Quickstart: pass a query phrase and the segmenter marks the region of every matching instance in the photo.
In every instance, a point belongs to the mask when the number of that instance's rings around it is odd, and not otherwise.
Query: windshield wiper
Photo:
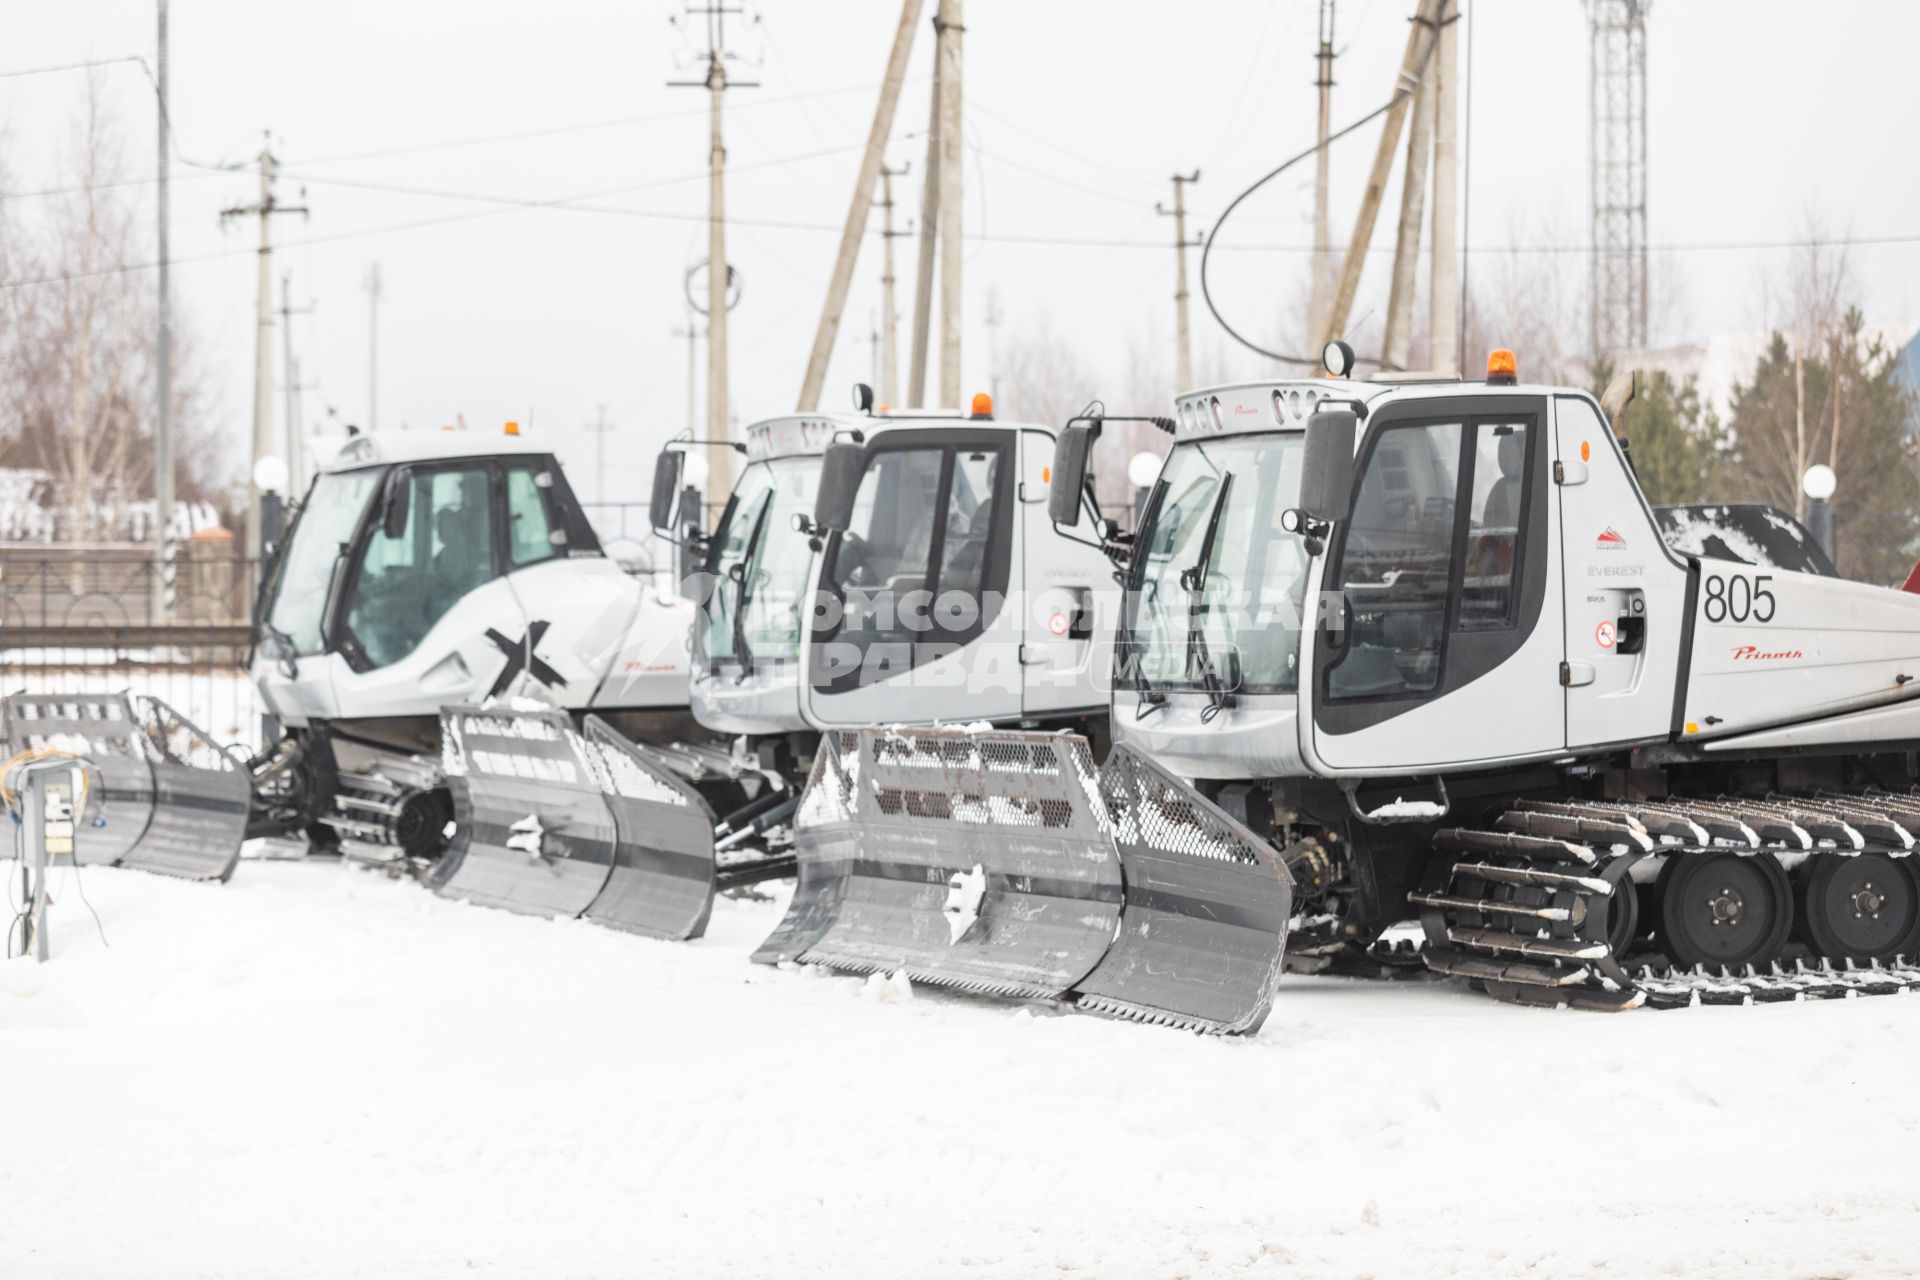
[[[1209,699],[1208,707],[1202,714],[1203,721],[1208,721],[1221,710],[1235,705],[1236,697],[1220,679],[1210,654],[1204,630],[1203,618],[1206,608],[1207,582],[1222,518],[1233,485],[1234,475],[1230,472],[1223,474],[1219,491],[1211,510],[1197,561],[1181,575],[1182,586],[1188,591],[1188,630],[1186,656],[1189,678],[1197,676]]]
[[[1135,568],[1130,582],[1121,583],[1135,593],[1132,609],[1133,624],[1122,629],[1122,663],[1131,665],[1130,673],[1139,696],[1135,711],[1136,722],[1167,705],[1167,695],[1154,689],[1146,672],[1146,649],[1136,636],[1141,611],[1157,601],[1157,580],[1147,578],[1145,568],[1152,549],[1148,542],[1137,541]],[[1144,505],[1140,531],[1150,537],[1168,486],[1164,479],[1159,478]]]
[[[755,666],[751,648],[746,636],[745,618],[751,591],[754,558],[766,525],[768,514],[773,504],[770,496],[761,506],[740,561],[735,565],[738,571],[736,603],[732,631],[735,652],[741,668],[735,684],[743,683],[753,672]]]

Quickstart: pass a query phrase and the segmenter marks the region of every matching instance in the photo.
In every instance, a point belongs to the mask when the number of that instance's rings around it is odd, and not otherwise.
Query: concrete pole
[[[1170,211],[1162,209],[1162,213],[1170,212],[1175,224],[1176,276],[1176,390],[1185,391],[1193,387],[1189,310],[1189,295],[1186,253],[1188,243],[1185,228],[1184,186],[1199,181],[1200,171],[1196,170],[1190,175],[1173,174],[1173,206]]]
[[[1430,302],[1430,365],[1437,373],[1458,374],[1462,367],[1459,276],[1457,127],[1459,92],[1457,44],[1460,9],[1458,0],[1440,0],[1438,45],[1431,65],[1437,82],[1433,146],[1433,233]]]
[[[797,408],[799,412],[816,412],[873,201],[875,184],[882,171],[885,148],[891,133],[923,0],[904,0],[839,248],[807,366]]]
[[[297,498],[303,491],[299,481],[301,458],[298,395],[298,368],[293,349],[291,318],[293,314],[291,295],[291,272],[282,274],[282,347],[284,418],[282,447],[288,467],[288,498]]]
[[[962,0],[940,0],[935,22],[938,39],[938,55],[941,68],[939,108],[941,120],[940,149],[941,256],[940,261],[941,331],[940,391],[941,405],[961,407],[963,282],[962,179],[962,40],[964,33]]]
[[[892,182],[895,171],[883,167],[881,171],[883,223],[883,272],[882,276],[881,359],[878,390],[880,402],[891,407],[898,403],[898,315],[896,303],[896,275],[893,243],[896,237],[893,214],[894,206]]]
[[[1309,331],[1317,335],[1323,330],[1330,300],[1333,267],[1329,223],[1329,197],[1331,109],[1335,0],[1320,0],[1319,48],[1316,55],[1318,100],[1317,140],[1319,147],[1316,157],[1313,247]],[[1180,385],[1183,389],[1192,385],[1183,379]]]
[[[708,496],[731,492],[733,454],[724,442],[729,439],[727,278],[728,274],[725,240],[725,152],[722,123],[726,75],[723,55],[717,47],[710,56],[707,80],[711,105],[710,186],[708,269],[708,390],[707,437],[714,442],[708,449],[709,467]]]
[[[1389,364],[1403,369],[1409,366],[1412,322],[1432,138],[1436,76],[1424,76],[1413,107],[1390,294],[1385,327],[1384,358]]]
[[[1312,349],[1317,354],[1332,337],[1340,336],[1349,318],[1404,123],[1432,37],[1435,12],[1450,0],[1420,0],[1411,27],[1396,86],[1397,98],[1387,114],[1360,207],[1324,324],[1315,334]]]
[[[155,523],[153,532],[156,569],[150,615],[155,620],[168,618],[174,604],[172,522],[175,499],[175,483],[171,415],[170,248],[170,132],[168,110],[168,0],[157,0],[157,249],[158,270],[155,366],[156,384],[154,452]]]
[[[943,67],[937,45],[932,89],[920,218],[920,232],[916,270],[916,286],[909,374],[909,407],[924,408],[934,277],[940,208],[940,131]]]
[[[364,280],[364,285],[369,295],[369,361],[368,370],[369,404],[367,429],[370,433],[378,429],[378,320],[379,306],[383,291],[382,275],[379,263],[375,262],[369,265]]]
[[[698,382],[697,372],[698,366],[698,329],[696,316],[690,309],[686,333],[687,343],[687,427],[690,439],[698,436],[698,398],[697,394]]]
[[[272,208],[272,156],[264,148],[259,157],[260,185],[260,245],[258,254],[256,321],[256,353],[251,460],[254,465],[273,451],[271,344],[272,325],[270,228]],[[262,553],[262,515],[257,500],[249,520],[246,546],[248,558],[257,561]],[[249,467],[249,486],[253,472]]]

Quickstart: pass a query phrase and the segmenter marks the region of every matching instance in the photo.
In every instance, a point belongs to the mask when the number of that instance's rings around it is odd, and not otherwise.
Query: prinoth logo
[[[1805,656],[1798,648],[1773,651],[1766,651],[1752,645],[1744,645],[1736,648],[1733,653],[1733,660],[1737,662],[1748,661],[1771,661],[1800,659]]]
[[[1626,549],[1626,540],[1614,527],[1608,526],[1595,538],[1595,547],[1599,550],[1616,551]]]

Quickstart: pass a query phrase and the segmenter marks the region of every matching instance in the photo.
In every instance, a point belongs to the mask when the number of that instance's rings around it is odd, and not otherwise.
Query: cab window
[[[551,496],[553,478],[551,470],[543,466],[517,465],[506,470],[506,505],[509,562],[513,568],[521,568],[563,555],[566,551],[565,538],[554,518]]]
[[[413,470],[404,477],[408,495],[406,521],[398,537],[389,537],[376,509],[362,561],[343,604],[348,636],[371,667],[384,667],[407,657],[460,598],[498,575],[489,469],[482,465]]]

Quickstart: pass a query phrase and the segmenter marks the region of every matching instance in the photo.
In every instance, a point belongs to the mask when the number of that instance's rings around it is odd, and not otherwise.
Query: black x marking
[[[485,636],[506,654],[507,660],[486,696],[490,698],[499,696],[523,669],[544,685],[554,687],[564,683],[563,677],[534,652],[550,625],[546,620],[531,621],[524,638],[511,640],[496,629],[488,629]]]

